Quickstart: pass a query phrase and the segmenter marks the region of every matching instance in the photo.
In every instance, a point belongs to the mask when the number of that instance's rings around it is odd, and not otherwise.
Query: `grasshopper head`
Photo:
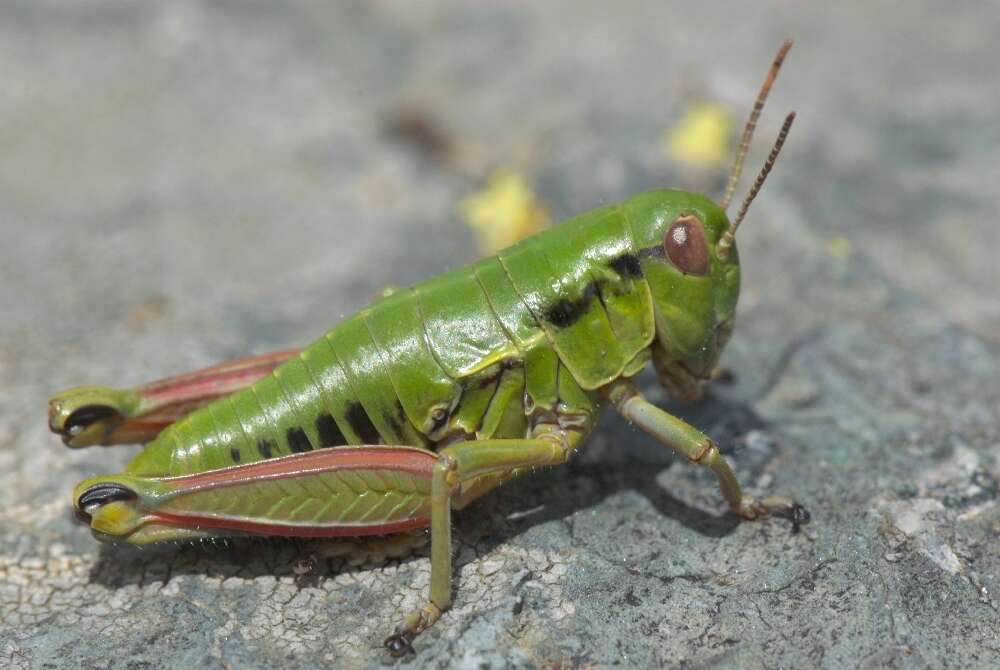
[[[659,191],[636,196],[625,203],[624,208],[636,248],[640,250],[641,266],[652,293],[660,359],[668,368],[687,378],[707,379],[715,366],[722,348],[731,335],[739,289],[739,262],[735,247],[735,233],[775,162],[795,117],[794,111],[787,116],[770,154],[733,221],[729,221],[726,211],[739,180],[755,127],[767,96],[792,42],[786,40],[776,55],[745,127],[724,195],[719,205],[700,195],[675,191]]]
[[[719,243],[730,224],[722,209],[705,196],[679,191],[655,191],[633,197],[623,205],[637,247],[640,251],[640,267],[652,293],[658,347],[665,360],[679,365],[696,378],[706,379],[717,362],[721,349],[731,335],[740,282],[739,260],[735,248],[730,248],[724,258],[719,255]]]

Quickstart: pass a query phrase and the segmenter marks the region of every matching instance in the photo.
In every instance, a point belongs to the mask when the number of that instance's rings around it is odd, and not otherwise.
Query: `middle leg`
[[[555,429],[540,433],[538,437],[521,439],[493,439],[464,442],[443,449],[434,468],[431,490],[431,579],[429,597],[421,607],[410,614],[384,642],[393,655],[402,655],[407,652],[414,637],[436,622],[451,603],[452,569],[451,509],[456,502],[462,500],[462,486],[485,476],[503,474],[513,471],[565,463],[582,437],[577,433]]]

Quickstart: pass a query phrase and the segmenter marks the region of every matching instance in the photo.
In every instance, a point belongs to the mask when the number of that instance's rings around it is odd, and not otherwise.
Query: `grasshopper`
[[[732,332],[741,275],[734,235],[773,166],[795,116],[788,114],[769,156],[732,223],[726,216],[760,113],[791,42],[784,43],[773,62],[744,129],[722,202],[675,189],[647,192],[576,217],[477,262],[382,297],[304,348],[244,359],[128,390],[80,386],[50,398],[50,427],[70,446],[149,442],[121,474],[86,479],[72,492],[75,512],[99,540],[135,544],[249,534],[315,538],[382,535],[430,527],[431,581],[426,601],[399,624],[384,643],[395,656],[409,652],[413,639],[440,618],[452,601],[451,515],[506,481],[537,468],[565,463],[592,429],[601,409],[611,408],[685,458],[712,471],[731,510],[747,520],[776,514],[791,518],[795,528],[809,520],[806,510],[788,497],[753,498],[743,492],[730,465],[708,435],[648,402],[631,379],[651,361],[664,388],[682,399],[698,398]]]

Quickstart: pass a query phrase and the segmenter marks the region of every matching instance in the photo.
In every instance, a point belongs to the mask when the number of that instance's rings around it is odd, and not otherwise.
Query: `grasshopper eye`
[[[672,224],[665,235],[663,244],[665,254],[675,266],[685,274],[703,276],[708,274],[709,268],[709,255],[708,246],[700,220],[692,215],[681,215]]]

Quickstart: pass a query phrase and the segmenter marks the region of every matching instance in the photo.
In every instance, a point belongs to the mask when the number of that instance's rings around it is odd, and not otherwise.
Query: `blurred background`
[[[739,524],[725,513],[712,477],[687,466],[617,420],[606,421],[573,465],[517,482],[460,515],[455,609],[419,641],[414,666],[997,667],[1000,560],[999,271],[1000,151],[1000,8],[995,3],[427,2],[40,2],[0,2],[0,660],[10,667],[358,667],[388,663],[379,641],[420,596],[429,575],[426,553],[370,568],[331,558],[304,582],[292,569],[311,549],[285,543],[131,552],[100,547],[69,516],[69,493],[80,478],[123,468],[135,449],[68,451],[46,430],[46,398],[56,390],[85,383],[128,386],[241,355],[306,344],[390,284],[406,285],[473,260],[520,234],[653,187],[682,187],[720,197],[735,141],[772,57],[784,38],[797,40],[765,110],[737,197],[746,193],[788,109],[799,115],[777,166],[740,233],[743,289],[736,332],[723,360],[733,376],[697,408],[670,406],[725,445],[742,480],[756,493],[794,493],[813,511],[814,524],[797,536],[780,523]]]

